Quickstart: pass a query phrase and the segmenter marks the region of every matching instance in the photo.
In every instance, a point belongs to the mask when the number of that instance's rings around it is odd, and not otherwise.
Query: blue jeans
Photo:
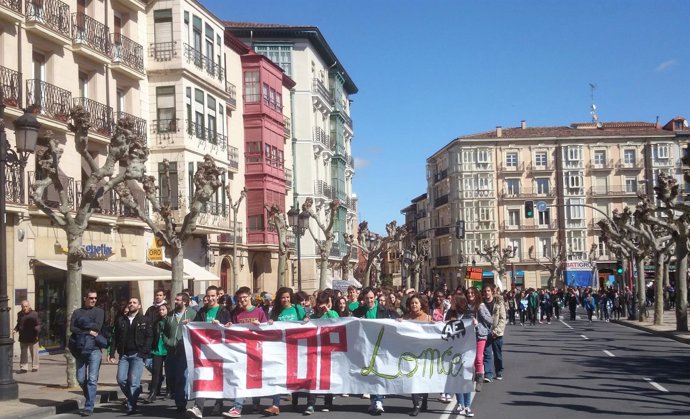
[[[383,401],[385,397],[384,395],[372,394],[370,396],[370,409],[372,409],[377,401],[382,402],[384,402]]]
[[[484,374],[486,378],[493,379],[494,377],[494,370],[497,374],[502,373],[503,369],[502,346],[503,338],[502,336],[494,337],[488,335],[486,346],[484,350],[484,367],[485,371]]]
[[[135,409],[137,405],[137,400],[141,392],[141,378],[144,367],[144,359],[135,354],[136,355],[121,355],[118,363],[117,376],[117,382],[128,401],[127,406],[129,410]]]
[[[76,358],[76,376],[79,384],[83,391],[85,401],[84,410],[93,411],[96,398],[97,385],[99,376],[99,372],[102,355],[101,350],[99,349],[91,352],[88,356]]]
[[[186,390],[187,374],[187,363],[184,348],[182,345],[178,345],[174,353],[169,354],[166,359],[167,374],[172,388],[169,390],[174,396],[175,403],[177,407],[185,407],[187,403]]]
[[[469,393],[456,393],[456,395],[457,403],[463,408],[469,408],[471,404],[471,398],[472,392],[467,392]]]

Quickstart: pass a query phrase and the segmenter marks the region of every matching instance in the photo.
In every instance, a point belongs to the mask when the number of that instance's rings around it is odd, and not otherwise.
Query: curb
[[[82,395],[75,398],[67,399],[52,406],[35,407],[27,409],[20,413],[15,413],[7,415],[0,415],[0,419],[41,419],[51,417],[56,415],[68,413],[76,411],[84,406],[85,399]],[[96,406],[118,399],[118,391],[106,391],[104,392],[98,392],[97,397]]]
[[[685,344],[690,345],[690,337],[679,336],[676,331],[658,331],[632,321],[611,320],[611,322],[643,331],[656,335],[661,336]]]

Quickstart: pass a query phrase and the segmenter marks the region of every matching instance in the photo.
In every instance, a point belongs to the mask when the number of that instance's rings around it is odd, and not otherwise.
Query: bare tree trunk
[[[82,262],[80,253],[82,245],[82,232],[77,231],[73,226],[67,229],[68,237],[67,272],[67,276],[66,299],[65,303],[66,307],[66,338],[69,339],[71,334],[70,328],[72,315],[75,310],[81,307]],[[78,382],[76,378],[76,362],[70,351],[65,351],[67,387],[72,388],[78,387]]]
[[[637,260],[638,268],[637,267],[638,272],[637,285],[636,283],[637,288],[638,318],[640,322],[644,322],[648,320],[648,315],[646,306],[645,302],[646,298],[646,294],[645,271],[644,272],[645,264],[645,259],[643,256],[639,256]]]
[[[688,331],[688,321],[687,310],[688,306],[687,299],[687,278],[688,258],[688,245],[687,230],[680,228],[680,234],[676,243],[676,294],[676,331]]]
[[[172,274],[171,295],[174,296],[181,292],[183,288],[184,272],[184,252],[182,244],[173,243],[173,246],[171,250],[171,266]],[[198,289],[193,291],[197,293]]]
[[[654,313],[654,325],[663,325],[664,307],[663,293],[664,285],[664,272],[665,256],[663,252],[656,252],[655,257],[656,270],[655,273],[655,290]]]

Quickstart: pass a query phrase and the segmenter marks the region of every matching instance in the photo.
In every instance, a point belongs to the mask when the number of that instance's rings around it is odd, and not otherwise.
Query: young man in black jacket
[[[141,311],[141,305],[138,298],[132,297],[128,303],[128,314],[117,319],[114,328],[110,351],[109,362],[114,363],[116,352],[120,357],[118,362],[117,381],[119,386],[127,398],[127,415],[137,413],[137,401],[141,391],[141,378],[144,367],[144,360],[149,357],[153,339],[153,333],[150,321]]]
[[[76,370],[77,379],[83,392],[85,399],[84,408],[78,412],[83,416],[92,416],[97,393],[97,386],[102,355],[101,348],[92,351],[87,355],[76,357]],[[83,307],[74,311],[71,319],[70,330],[71,334],[76,335],[89,335],[95,338],[103,331],[104,319],[105,315],[103,310],[96,306],[98,297],[96,290],[90,289],[84,293],[84,302]],[[82,329],[81,324],[88,324],[92,327]]]

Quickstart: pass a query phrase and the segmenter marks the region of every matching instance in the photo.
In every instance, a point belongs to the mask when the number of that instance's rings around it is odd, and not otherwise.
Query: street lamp
[[[308,228],[310,214],[306,211],[300,212],[297,206],[292,206],[287,214],[288,218],[288,222],[293,231],[297,239],[296,243],[297,247],[298,273],[297,272],[298,280],[298,290],[301,290],[302,286],[301,267],[301,238],[305,233]]]
[[[14,400],[18,398],[18,386],[12,376],[12,352],[14,341],[10,336],[11,322],[9,311],[9,306],[7,268],[7,244],[5,215],[6,211],[6,168],[18,168],[22,174],[30,155],[35,149],[38,135],[41,125],[32,113],[25,111],[24,115],[17,119],[14,123],[18,154],[10,148],[6,136],[4,118],[4,99],[0,90],[0,227],[0,375],[0,400]]]

